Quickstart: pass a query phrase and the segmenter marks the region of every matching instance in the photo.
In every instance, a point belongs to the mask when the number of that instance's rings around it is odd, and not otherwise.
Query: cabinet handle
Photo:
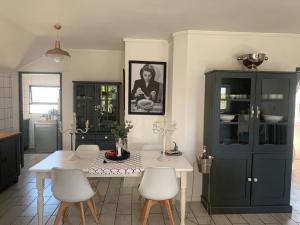
[[[106,139],[108,139],[108,136],[103,137]]]
[[[80,138],[83,140],[86,138],[83,136]]]
[[[251,117],[252,119],[255,113],[254,108],[255,107],[251,106]]]
[[[253,178],[253,182],[256,183],[258,182],[258,179],[257,178]]]
[[[248,178],[248,182],[252,182],[252,179],[250,178]]]
[[[259,119],[261,111],[260,110],[259,106],[257,106],[257,119]]]

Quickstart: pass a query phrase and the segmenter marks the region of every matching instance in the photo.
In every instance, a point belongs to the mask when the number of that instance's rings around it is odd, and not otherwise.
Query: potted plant
[[[111,128],[111,132],[114,136],[116,140],[116,145],[118,153],[118,156],[121,156],[121,149],[123,149],[127,150],[127,136],[130,131],[133,127],[131,121],[127,121],[119,123],[115,121],[115,122],[112,123]]]

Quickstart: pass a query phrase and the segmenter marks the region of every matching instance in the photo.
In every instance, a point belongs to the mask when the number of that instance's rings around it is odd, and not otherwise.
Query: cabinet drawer
[[[105,141],[109,141],[114,142],[115,140],[114,136],[113,135],[108,133],[109,134],[100,134],[96,135],[96,140],[99,141],[103,141],[101,140]]]
[[[76,139],[78,140],[85,141],[95,141],[95,135],[87,134],[84,134],[80,135],[76,135]]]

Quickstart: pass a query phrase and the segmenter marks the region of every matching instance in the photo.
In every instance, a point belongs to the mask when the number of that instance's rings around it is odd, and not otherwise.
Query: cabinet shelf
[[[288,125],[288,122],[273,122],[275,123],[269,122],[259,122],[260,125]]]
[[[220,124],[225,125],[237,125],[240,123],[238,122],[228,122],[220,121]],[[243,124],[244,124],[244,123],[243,122]]]
[[[249,102],[252,100],[248,99],[233,99],[227,98],[225,99],[220,99],[220,101],[237,102]]]

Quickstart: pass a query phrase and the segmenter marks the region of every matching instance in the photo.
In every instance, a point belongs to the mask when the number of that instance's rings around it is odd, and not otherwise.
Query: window
[[[53,110],[58,110],[59,104],[59,98],[60,88],[55,86],[29,86],[30,104],[29,102],[30,113],[35,113],[48,114],[49,111],[55,109]]]
[[[296,103],[295,118],[295,123],[300,123],[300,87],[299,87],[296,93]]]

